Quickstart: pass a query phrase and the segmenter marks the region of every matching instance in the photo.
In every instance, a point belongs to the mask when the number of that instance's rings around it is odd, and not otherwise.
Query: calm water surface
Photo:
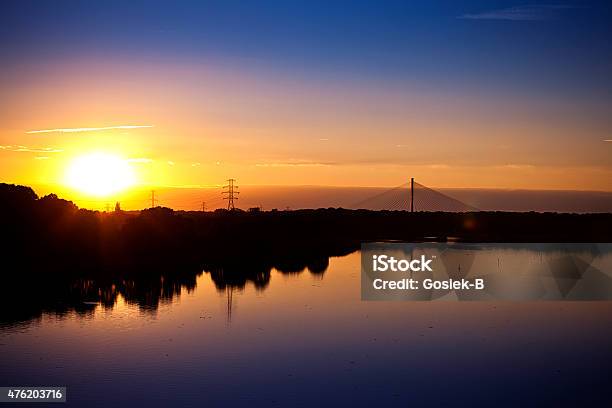
[[[88,315],[45,315],[39,320],[0,328],[0,385],[67,385],[69,405],[80,406],[331,406],[430,405],[562,405],[609,404],[612,381],[612,302],[364,302],[360,301],[359,252],[340,258],[331,258],[329,268],[322,276],[309,273],[284,274],[273,270],[268,287],[259,290],[248,284],[243,290],[217,290],[207,272],[197,277],[197,287],[149,311],[120,300],[111,309],[98,306]]]

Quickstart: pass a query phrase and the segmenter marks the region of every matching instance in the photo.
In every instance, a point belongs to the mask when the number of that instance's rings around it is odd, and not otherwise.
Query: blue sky
[[[612,12],[606,2],[557,2],[544,5],[512,1],[301,1],[191,1],[121,1],[117,2],[67,1],[19,1],[14,3],[3,2],[1,51],[5,65],[17,61],[94,53],[111,56],[126,55],[150,55],[162,58],[205,58],[253,61],[262,66],[274,69],[294,70],[305,75],[350,75],[378,81],[386,79],[454,84],[460,86],[543,88],[562,95],[566,92],[604,97],[612,90],[612,80],[608,74],[612,69]]]

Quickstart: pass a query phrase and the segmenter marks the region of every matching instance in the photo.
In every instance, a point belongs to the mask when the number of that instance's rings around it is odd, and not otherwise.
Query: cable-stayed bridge
[[[479,209],[424,185],[416,182],[412,178],[411,181],[365,199],[352,205],[351,208],[358,209],[381,210],[402,211],[422,211],[467,212],[480,211]]]

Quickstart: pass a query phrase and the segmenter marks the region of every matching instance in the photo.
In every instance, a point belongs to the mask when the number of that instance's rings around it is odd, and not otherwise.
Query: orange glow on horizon
[[[586,123],[572,116],[573,105],[559,100],[523,100],[522,95],[463,94],[424,88],[412,84],[388,85],[346,80],[309,79],[258,70],[227,69],[210,61],[149,62],[136,60],[112,62],[84,58],[64,63],[41,65],[38,76],[15,73],[16,79],[3,88],[4,118],[0,128],[0,178],[4,182],[32,185],[73,186],[66,197],[77,200],[89,197],[124,198],[139,187],[144,191],[163,186],[214,186],[233,176],[242,185],[310,185],[355,187],[372,186],[384,187],[402,184],[412,176],[427,186],[464,188],[543,189],[612,191],[609,130],[598,123]],[[72,160],[89,152],[113,152],[124,159],[135,176],[128,189],[118,179],[110,184],[97,170],[77,183],[66,183],[66,169]]]

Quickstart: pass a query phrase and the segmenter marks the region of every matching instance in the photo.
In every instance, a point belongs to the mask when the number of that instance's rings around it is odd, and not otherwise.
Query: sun
[[[108,196],[122,191],[132,186],[136,183],[136,178],[133,170],[127,160],[113,154],[96,152],[76,157],[69,165],[66,172],[66,184],[72,188],[86,194],[99,197]]]

